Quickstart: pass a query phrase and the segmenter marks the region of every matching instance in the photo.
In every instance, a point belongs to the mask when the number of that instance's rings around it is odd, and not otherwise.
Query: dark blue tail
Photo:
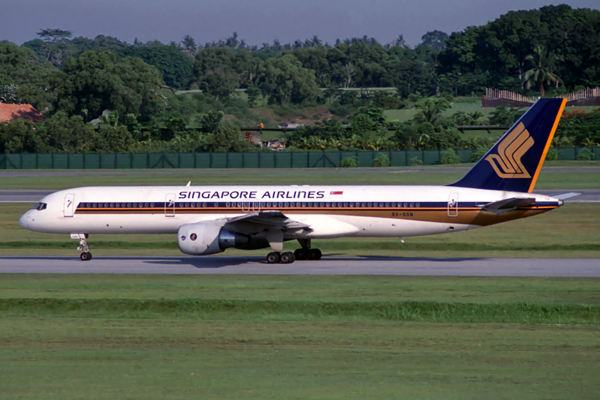
[[[459,187],[522,192],[529,192],[533,190],[566,103],[566,99],[539,99],[478,162],[461,180],[451,185]]]

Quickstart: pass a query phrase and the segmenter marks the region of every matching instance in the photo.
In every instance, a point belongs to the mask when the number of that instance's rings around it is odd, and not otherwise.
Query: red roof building
[[[44,120],[44,118],[42,114],[32,106],[28,104],[6,104],[0,103],[0,122],[8,122],[12,120],[22,118],[31,120],[34,122],[38,122]]]

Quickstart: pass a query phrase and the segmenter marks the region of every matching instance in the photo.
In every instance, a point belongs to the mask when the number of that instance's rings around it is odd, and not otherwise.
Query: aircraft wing
[[[290,219],[284,215],[281,211],[273,210],[266,210],[268,211],[254,212],[241,216],[228,219],[224,226],[229,230],[236,232],[248,234],[255,234],[259,232],[273,230],[286,231],[291,230],[310,229],[309,225]]]
[[[505,212],[512,211],[516,210],[522,207],[531,206],[535,205],[536,201],[535,198],[512,198],[486,204],[482,209],[483,211],[494,212],[492,213],[500,214]]]

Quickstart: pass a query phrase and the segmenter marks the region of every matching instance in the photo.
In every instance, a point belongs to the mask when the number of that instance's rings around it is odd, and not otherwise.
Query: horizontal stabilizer
[[[581,195],[581,193],[571,192],[567,193],[566,193],[550,196],[560,200],[564,200],[568,199]]]
[[[534,206],[536,202],[535,198],[512,198],[490,203],[484,206],[481,210],[491,212],[498,214],[510,211],[516,210],[522,207]]]

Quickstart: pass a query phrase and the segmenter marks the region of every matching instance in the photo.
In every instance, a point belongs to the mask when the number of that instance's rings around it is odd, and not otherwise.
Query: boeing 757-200
[[[80,240],[81,260],[91,260],[88,242],[88,234],[176,234],[180,250],[189,255],[205,255],[223,252],[226,248],[249,249],[272,248],[266,259],[270,263],[290,263],[296,260],[319,260],[322,252],[311,246],[311,240],[344,237],[408,237],[462,231],[540,214],[561,206],[564,199],[532,193],[567,99],[539,99],[460,181],[447,186],[208,186],[115,187],[82,187],[59,191],[44,197],[36,206],[21,217],[20,226],[38,232],[71,234],[71,238]],[[293,252],[283,252],[283,242],[297,239],[301,247]]]

